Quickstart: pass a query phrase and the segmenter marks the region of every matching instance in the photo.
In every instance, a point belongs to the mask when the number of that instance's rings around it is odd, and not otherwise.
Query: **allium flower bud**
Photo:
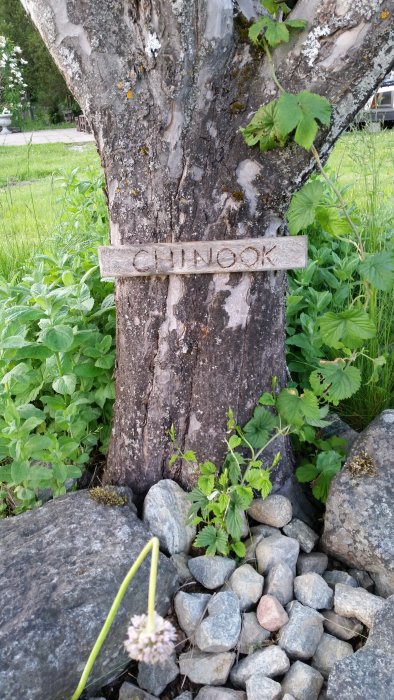
[[[150,631],[148,623],[148,615],[143,615],[135,616],[131,619],[128,631],[128,637],[124,643],[125,648],[130,658],[150,664],[161,664],[165,662],[175,650],[174,644],[177,634],[173,625],[155,612],[154,628]]]

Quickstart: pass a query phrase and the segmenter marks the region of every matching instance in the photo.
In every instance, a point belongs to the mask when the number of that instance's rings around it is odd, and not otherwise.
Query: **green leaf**
[[[287,43],[290,37],[288,28],[284,22],[278,21],[273,20],[267,17],[266,27],[265,38],[268,44],[273,48],[275,48],[282,43]]]
[[[226,459],[225,463],[227,470],[229,479],[232,485],[237,484],[240,478],[241,472],[240,468],[239,463],[235,457],[231,454],[229,454]],[[237,453],[236,457],[241,457]]]
[[[200,470],[201,474],[206,475],[211,475],[211,474],[215,475],[217,471],[216,465],[213,463],[209,461],[204,461],[200,466]]]
[[[93,378],[100,374],[97,370],[97,368],[92,362],[86,362],[75,366],[74,371],[76,375],[82,378]]]
[[[324,97],[306,90],[303,90],[298,95],[298,100],[301,108],[304,114],[314,118],[321,122],[322,124],[327,126],[330,124],[332,108],[329,101]]]
[[[315,180],[307,183],[293,196],[287,215],[291,235],[294,235],[305,229],[314,222],[315,218],[316,210],[321,201],[325,191],[324,185],[320,182]]]
[[[193,450],[189,450],[182,454],[183,459],[190,462],[198,462],[196,454]]]
[[[295,472],[297,480],[302,483],[310,482],[314,480],[319,474],[319,472],[315,465],[311,463],[305,463],[297,468]]]
[[[321,502],[325,503],[327,499],[332,478],[329,474],[324,473],[319,475],[319,476],[314,482],[312,489],[312,493],[316,499],[321,501]]]
[[[64,395],[71,395],[74,393],[76,386],[76,376],[73,374],[67,374],[69,375],[64,375],[60,377],[53,381],[52,386],[55,392]]]
[[[305,90],[295,94],[285,92],[279,98],[277,103],[276,120],[276,124],[279,130],[283,135],[287,135],[295,130],[294,141],[307,150],[310,149],[316,136],[318,129],[317,120],[325,125],[329,124],[331,116],[331,106],[329,102],[326,98],[314,93]]]
[[[69,270],[68,270],[62,273],[62,280],[63,284],[67,287],[73,285],[75,282],[74,277],[71,271]]]
[[[242,510],[246,510],[250,505],[253,499],[253,492],[251,488],[247,486],[239,485],[235,489],[231,495],[231,501],[232,507],[238,507]]]
[[[320,412],[317,398],[310,390],[305,390],[304,394],[299,396],[296,389],[288,388],[284,388],[280,393],[277,400],[277,410],[285,423],[298,427],[302,427],[307,420],[320,421]]]
[[[274,396],[270,393],[269,392],[265,392],[259,399],[259,404],[264,405],[275,406],[275,400]]]
[[[11,465],[11,480],[16,484],[20,484],[27,480],[29,476],[30,471],[29,462],[27,461],[20,461],[14,460]]]
[[[363,340],[375,337],[376,333],[375,325],[370,319],[367,313],[362,309],[355,309],[349,308],[344,311],[336,313],[332,312],[325,313],[321,318],[319,324],[323,341],[330,347],[337,348],[346,347],[352,349],[359,347],[363,345]]]
[[[67,465],[66,468],[66,478],[69,479],[77,479],[81,477],[82,473],[82,471],[78,466],[74,465]]]
[[[278,10],[282,10],[283,14],[287,15],[290,11],[290,9],[285,2],[281,2],[278,0],[260,0],[262,6],[269,11],[271,15],[275,16]]]
[[[286,136],[296,129],[303,116],[296,94],[285,92],[279,98],[277,102],[277,107],[275,115],[275,123],[281,134]]]
[[[115,363],[115,357],[114,353],[109,354],[97,359],[95,363],[95,366],[99,368],[106,369],[111,369],[114,367]]]
[[[231,537],[235,540],[239,540],[241,537],[243,526],[244,521],[243,516],[244,511],[240,508],[236,507],[232,502],[227,511],[225,518],[225,522],[227,530]]]
[[[73,332],[71,327],[63,325],[55,325],[45,329],[42,334],[42,343],[55,352],[65,352],[70,349],[73,343]]]
[[[295,132],[294,139],[296,143],[305,149],[309,151],[316,137],[318,130],[318,125],[316,121],[310,116],[306,113],[299,122],[297,128]]]
[[[231,543],[231,550],[235,553],[238,558],[244,558],[246,555],[246,548],[243,542],[239,541]]]
[[[20,334],[15,336],[11,336],[0,341],[0,347],[4,349],[16,349],[24,347],[30,344],[29,342],[24,339]]]
[[[67,478],[67,469],[66,465],[60,462],[56,462],[58,463],[54,463],[52,468],[53,474],[54,479],[59,482],[64,483]]]
[[[214,483],[215,479],[213,475],[202,475],[204,476],[200,476],[197,482],[198,487],[203,494],[207,496],[210,496],[214,488]]]
[[[279,147],[283,147],[286,143],[286,136],[281,133],[278,127],[276,114],[277,106],[277,100],[275,100],[259,108],[250,121],[245,127],[240,130],[247,145],[252,146],[258,144],[262,152],[271,150]]]
[[[214,555],[217,551],[221,554],[226,555],[228,551],[228,535],[221,529],[216,528],[212,525],[206,525],[197,536],[194,542],[194,546],[199,547],[206,548],[206,555]]]
[[[293,19],[289,20],[285,20],[285,23],[288,28],[302,30],[307,28],[308,24],[309,23],[305,20],[301,19]]]
[[[374,254],[366,255],[365,259],[359,263],[359,268],[361,273],[373,287],[382,291],[390,291],[393,285],[394,277],[394,251],[382,251]]]
[[[188,514],[188,518],[189,520],[194,517],[203,509],[210,504],[205,494],[202,493],[198,488],[194,488],[188,495],[188,500],[190,500],[192,504],[190,507]]]
[[[244,426],[243,431],[247,440],[254,448],[259,449],[265,445],[268,439],[269,434],[277,425],[277,418],[262,406],[257,406],[253,414],[253,418]]]
[[[261,33],[265,29],[266,25],[266,17],[260,17],[256,22],[251,25],[248,31],[248,35],[249,39],[253,44],[257,44]]]
[[[328,401],[332,403],[336,406],[341,401],[351,396],[357,392],[361,384],[361,375],[359,369],[350,365],[340,358],[332,362],[320,361],[320,368],[311,373],[310,378],[310,383],[313,390],[317,395],[325,395]]]
[[[228,444],[229,448],[233,450],[238,447],[242,443],[242,439],[237,435],[233,434],[235,435],[231,435],[228,441]]]

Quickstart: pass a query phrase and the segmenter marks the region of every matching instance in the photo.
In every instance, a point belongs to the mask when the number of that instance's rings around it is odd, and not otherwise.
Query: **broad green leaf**
[[[0,348],[5,349],[16,349],[24,347],[30,344],[28,340],[27,342],[20,334],[15,336],[11,336],[0,341]]]
[[[285,146],[286,140],[286,136],[282,134],[278,128],[276,112],[277,106],[277,100],[275,100],[259,108],[246,127],[240,129],[246,143],[250,146],[256,145],[258,143],[259,147],[262,152]]]
[[[331,106],[329,102],[326,98],[314,93],[304,90],[297,94],[289,93],[283,93],[278,100],[277,104],[276,119],[276,124],[280,132],[285,135],[289,134],[295,130],[295,142],[307,150],[310,149],[316,136],[318,129],[317,120],[325,125],[329,124],[331,116]]]
[[[242,510],[246,510],[249,506],[253,499],[253,492],[251,488],[247,486],[240,485],[236,487],[231,495],[231,503],[232,507],[237,507]]]
[[[265,392],[259,399],[259,404],[264,405],[275,406],[275,400],[274,396],[270,393],[269,392]]]
[[[228,441],[228,444],[229,448],[233,450],[239,446],[242,442],[241,438],[237,435],[233,434],[235,435],[231,435]]]
[[[19,405],[17,410],[22,419],[27,419],[33,417],[40,418],[43,422],[45,419],[45,415],[43,411],[32,404]]]
[[[216,465],[210,461],[206,461],[200,465],[200,468],[201,474],[205,475],[209,475],[211,474],[215,475],[217,471]]]
[[[239,463],[235,457],[230,453],[225,460],[226,471],[229,479],[232,485],[234,485],[238,483],[240,477],[241,471]],[[236,453],[237,459],[241,456]]]
[[[256,22],[251,25],[248,31],[249,40],[254,44],[258,43],[259,37],[262,32],[266,26],[266,17],[260,17]]]
[[[30,501],[34,499],[35,499],[35,494],[33,490],[25,487],[20,488],[20,487],[16,489],[16,494],[18,499],[24,501]]]
[[[375,325],[370,319],[367,313],[362,309],[355,309],[349,308],[344,311],[336,313],[332,312],[328,312],[323,315],[320,320],[320,329],[323,341],[330,347],[337,348],[346,347],[352,349],[359,347],[363,345],[363,340],[375,337],[376,333]]]
[[[71,395],[74,393],[76,386],[76,378],[74,374],[67,374],[69,375],[64,375],[60,377],[53,381],[52,386],[55,392],[64,395]]]
[[[39,458],[37,454],[51,447],[52,443],[51,439],[45,435],[34,434],[27,439],[25,445],[25,450],[27,456],[37,459]]]
[[[12,481],[11,468],[12,470],[11,464],[6,464],[8,465],[0,466],[0,484],[1,482],[5,483],[8,483]]]
[[[226,554],[228,550],[228,536],[223,530],[216,528],[212,525],[206,525],[197,536],[194,542],[194,546],[199,547],[206,548],[206,554],[213,555],[217,553]]]
[[[49,348],[37,342],[38,343],[33,344],[29,344],[17,350],[15,355],[15,359],[21,360],[26,359],[34,359],[45,360],[51,356],[52,352]]]
[[[22,324],[33,320],[38,320],[44,316],[44,312],[40,310],[26,306],[13,306],[13,307],[5,311],[5,318],[10,322],[17,321]]]
[[[205,508],[209,503],[207,498],[198,488],[194,488],[187,496],[188,500],[190,500],[192,504],[189,509],[188,516],[189,521],[194,517],[199,514],[199,511]]]
[[[76,366],[74,369],[74,373],[78,376],[82,378],[92,378],[98,376],[99,374],[97,367],[93,363],[89,362],[85,362]]]
[[[310,383],[313,390],[318,396],[325,394],[327,399],[336,406],[341,401],[351,396],[357,392],[361,384],[361,375],[359,369],[350,365],[340,358],[332,362],[320,361],[320,368],[311,373],[310,378]]]
[[[280,415],[284,422],[291,426],[302,427],[305,422],[312,421],[320,421],[320,412],[317,398],[310,390],[305,390],[304,394],[299,396],[296,389],[288,388],[284,388],[280,393],[277,400],[277,408]]]
[[[183,459],[190,462],[197,462],[197,458],[196,454],[193,450],[189,450],[182,454]]]
[[[214,486],[214,480],[215,480],[213,475],[204,475],[200,476],[197,482],[198,487],[203,494],[209,497],[213,490]]]
[[[238,558],[244,558],[246,555],[246,548],[243,542],[239,541],[231,543],[231,550],[235,553]]]
[[[115,363],[115,357],[114,353],[110,353],[96,360],[95,365],[96,367],[104,369],[111,369],[114,367]]]
[[[278,11],[282,10],[283,14],[287,15],[290,11],[290,9],[285,2],[281,2],[280,0],[260,0],[262,6],[270,12],[270,14],[275,16]]]
[[[318,130],[318,125],[316,121],[306,113],[299,122],[296,129],[294,137],[295,142],[306,150],[310,150],[311,147],[316,137]]]
[[[27,480],[29,476],[30,471],[29,462],[27,461],[20,461],[14,460],[11,465],[11,480],[16,484],[20,484]]]
[[[310,482],[314,480],[319,474],[319,472],[315,465],[311,463],[306,463],[301,466],[297,468],[295,473],[297,480],[302,483]]]
[[[342,211],[336,206],[321,205],[316,208],[316,221],[319,223],[323,230],[333,235],[349,235],[351,232],[350,224],[344,216]],[[357,264],[360,262],[357,256]]]
[[[55,352],[67,352],[71,347],[73,343],[73,332],[71,326],[59,325],[51,326],[45,329],[42,334],[42,343]]]
[[[327,126],[330,124],[332,109],[329,101],[324,97],[306,90],[303,90],[298,95],[298,101],[304,114],[318,120],[323,124]]]
[[[330,486],[332,479],[331,474],[322,473],[318,477],[314,482],[312,489],[312,493],[314,497],[324,503],[327,501]]]
[[[74,277],[71,271],[69,270],[68,270],[62,273],[62,281],[65,286],[68,287],[74,284],[75,282]]]
[[[290,37],[288,28],[284,22],[274,20],[267,18],[267,22],[265,35],[264,35],[267,42],[272,48],[276,48],[278,46],[282,43],[287,43]]]
[[[294,235],[305,229],[314,222],[316,209],[321,201],[325,191],[324,185],[320,182],[316,180],[306,183],[293,197],[287,215],[291,235]]]
[[[59,482],[64,483],[67,478],[67,469],[66,465],[60,462],[58,462],[53,464],[52,468],[53,474],[54,479]]]
[[[243,518],[243,510],[234,505],[231,502],[226,514],[225,519],[226,528],[231,537],[235,540],[240,540],[244,521]]]
[[[275,416],[262,406],[257,406],[253,414],[253,418],[244,426],[243,431],[247,440],[254,448],[259,449],[266,444],[269,434],[277,425],[277,419]]]
[[[292,93],[284,92],[279,98],[277,102],[277,108],[275,114],[275,123],[281,134],[285,136],[294,131],[302,118],[303,115],[298,102],[297,95]]]
[[[78,467],[75,465],[67,465],[66,468],[66,478],[69,479],[69,478],[76,479],[80,478],[82,474],[82,470]]]
[[[362,275],[369,281],[371,285],[380,290],[389,292],[393,285],[394,279],[394,251],[382,251],[374,254],[368,255],[367,254],[364,260],[360,262],[359,268]]]
[[[288,28],[302,30],[308,27],[308,23],[306,20],[300,19],[292,19],[290,20],[285,20],[285,23]]]
[[[341,470],[342,462],[343,460],[341,455],[337,452],[333,450],[330,450],[325,452],[321,452],[318,456],[316,462],[316,468],[318,469],[319,473],[324,472],[331,474],[332,477]]]

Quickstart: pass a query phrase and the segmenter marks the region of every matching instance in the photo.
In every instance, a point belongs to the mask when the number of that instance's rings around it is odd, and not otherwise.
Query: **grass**
[[[78,145],[74,147],[64,143],[0,148],[0,275],[10,278],[20,267],[28,261],[32,254],[49,236],[61,219],[63,211],[63,181],[60,174],[77,169],[98,171],[99,165],[99,158],[93,144]]]

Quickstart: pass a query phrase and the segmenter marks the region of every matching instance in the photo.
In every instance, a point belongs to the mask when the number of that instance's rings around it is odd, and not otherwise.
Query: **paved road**
[[[83,132],[79,132],[73,128],[68,129],[57,129],[18,133],[13,133],[6,135],[0,134],[0,146],[22,146],[29,143],[36,144],[61,143],[77,144],[79,143],[94,142],[94,135]]]

